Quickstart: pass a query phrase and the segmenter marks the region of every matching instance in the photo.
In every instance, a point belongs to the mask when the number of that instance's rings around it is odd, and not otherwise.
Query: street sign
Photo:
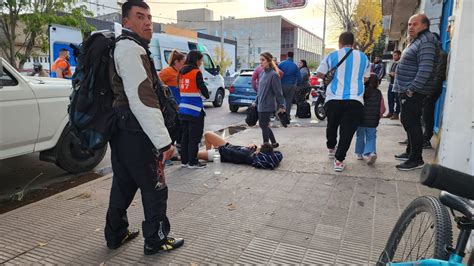
[[[266,0],[264,1],[265,5],[265,10],[268,11],[278,11],[291,9],[304,8],[307,4],[308,0]]]

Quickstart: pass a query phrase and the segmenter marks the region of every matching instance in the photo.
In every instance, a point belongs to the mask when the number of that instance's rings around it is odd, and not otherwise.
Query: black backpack
[[[113,56],[113,50],[115,46],[115,36],[113,32],[98,32],[88,37],[79,47],[75,47],[74,54],[77,65],[72,80],[73,90],[70,96],[70,104],[68,109],[69,117],[69,125],[73,133],[80,141],[83,148],[94,150],[103,148],[107,143],[115,128],[115,117],[112,105],[114,96],[109,77],[109,68],[114,67]]]
[[[311,108],[309,103],[305,101],[304,101],[297,103],[297,109],[296,116],[299,118],[311,118]]]

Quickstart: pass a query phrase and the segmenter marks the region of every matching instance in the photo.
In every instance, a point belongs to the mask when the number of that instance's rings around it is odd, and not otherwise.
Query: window
[[[244,75],[240,75],[234,82],[234,84],[243,85],[247,85],[251,84],[251,80],[252,76]]]
[[[211,72],[215,69],[214,65],[209,55],[207,54],[203,54],[203,61],[204,69],[205,67],[206,71]]]
[[[3,69],[3,74],[4,75],[0,76],[0,87],[9,86],[15,86],[19,83],[18,82],[4,67]]]

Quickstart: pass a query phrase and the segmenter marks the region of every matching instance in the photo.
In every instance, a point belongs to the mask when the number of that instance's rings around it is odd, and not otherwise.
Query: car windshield
[[[239,76],[235,81],[234,84],[245,85],[251,84],[251,76],[241,76],[243,75]]]

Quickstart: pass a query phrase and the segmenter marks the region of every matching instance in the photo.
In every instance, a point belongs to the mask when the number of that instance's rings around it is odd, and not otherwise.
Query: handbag
[[[245,120],[249,127],[250,126],[255,126],[258,120],[258,116],[257,107],[253,105],[252,105],[248,107],[247,111],[247,115],[246,120]]]
[[[324,88],[325,89],[327,88],[332,81],[334,77],[336,71],[339,66],[345,61],[348,56],[352,53],[353,49],[351,48],[345,55],[337,65],[329,70],[325,75],[323,80]]]

